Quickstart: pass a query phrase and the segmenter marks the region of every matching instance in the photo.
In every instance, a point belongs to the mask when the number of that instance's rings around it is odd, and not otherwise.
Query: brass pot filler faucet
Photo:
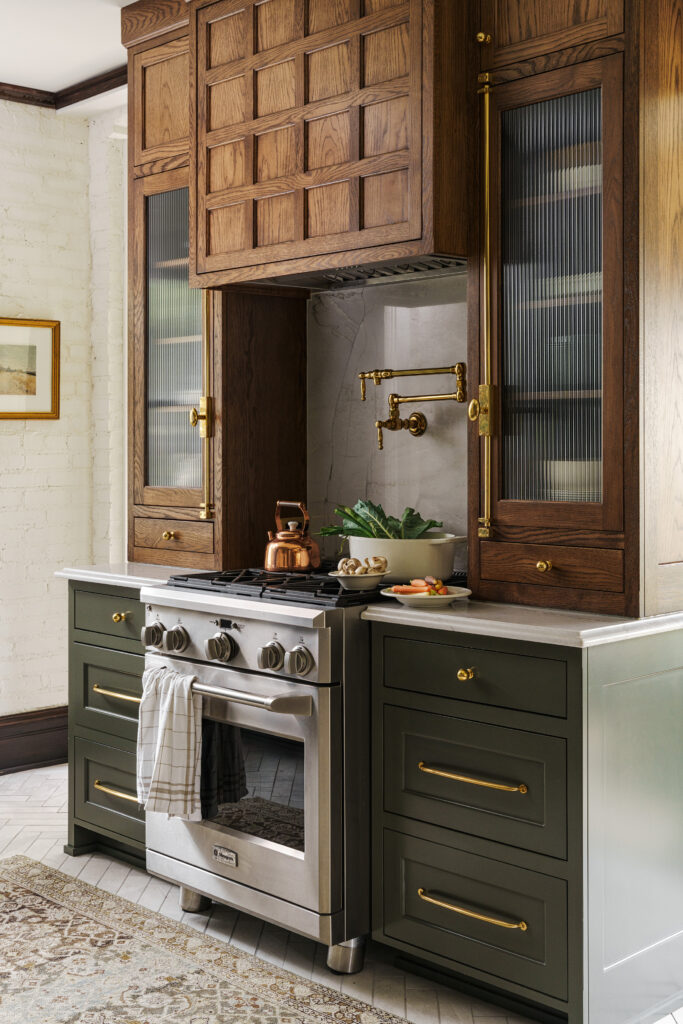
[[[466,363],[459,362],[453,366],[445,367],[404,370],[394,370],[388,369],[363,372],[358,374],[361,384],[361,400],[366,401],[366,382],[371,379],[377,387],[383,380],[407,376],[418,376],[440,374],[454,374],[456,378],[456,389],[453,393],[440,395],[401,396],[394,393],[390,394],[388,399],[389,409],[389,419],[376,421],[379,451],[383,450],[383,430],[396,431],[406,429],[414,436],[421,436],[427,429],[427,420],[422,412],[413,412],[407,419],[401,419],[399,413],[400,404],[433,401],[443,401],[452,400],[463,404],[466,400]]]

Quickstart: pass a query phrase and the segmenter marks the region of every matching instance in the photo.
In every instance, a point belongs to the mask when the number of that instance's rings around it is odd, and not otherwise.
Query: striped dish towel
[[[195,676],[179,674],[169,668],[146,668],[143,677],[143,692],[140,706],[137,745],[137,797],[145,809],[192,821],[201,821],[202,696],[191,691]]]

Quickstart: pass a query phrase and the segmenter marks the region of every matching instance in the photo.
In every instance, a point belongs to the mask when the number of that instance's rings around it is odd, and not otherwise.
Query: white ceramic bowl
[[[457,548],[466,542],[466,537],[445,533],[429,532],[421,538],[407,540],[348,537],[349,556],[358,558],[362,561],[373,556],[384,556],[387,560],[388,568],[386,576],[386,582],[400,582],[429,575],[446,580],[453,574],[455,553]]]
[[[448,595],[410,594],[403,594],[395,593],[389,588],[384,589],[380,592],[385,596],[394,598],[406,606],[426,610],[446,607],[456,600],[470,596],[472,592],[469,588],[453,587],[448,587]]]
[[[327,574],[331,577],[337,580],[344,589],[351,591],[373,590],[380,584],[385,577],[387,573],[369,573],[358,575],[344,575],[337,571],[334,571]]]

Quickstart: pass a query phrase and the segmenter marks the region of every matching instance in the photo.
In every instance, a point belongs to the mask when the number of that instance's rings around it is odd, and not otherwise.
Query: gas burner
[[[338,581],[329,577],[326,572],[276,572],[258,568],[239,570],[217,571],[173,575],[168,580],[168,586],[260,599],[327,607],[344,607],[364,605],[381,600],[380,588],[366,591],[345,591]],[[466,581],[463,574],[455,574],[448,582],[452,585],[464,586]],[[336,567],[334,563],[330,563],[329,570]]]

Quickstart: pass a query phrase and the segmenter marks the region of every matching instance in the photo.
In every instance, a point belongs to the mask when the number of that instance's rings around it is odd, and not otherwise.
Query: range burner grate
[[[338,581],[329,577],[325,571],[304,573],[276,572],[256,568],[240,570],[214,571],[173,575],[168,580],[169,586],[247,597],[252,599],[279,600],[286,602],[327,607],[339,607],[365,605],[381,600],[380,588],[366,591],[345,591]],[[451,585],[464,586],[466,582],[464,574],[457,574],[448,581]],[[330,563],[329,569],[337,568],[334,563]]]
[[[252,598],[331,607],[339,607],[368,604],[380,599],[379,589],[356,592],[344,590],[339,583],[322,572],[293,573],[268,571],[264,569],[246,569],[173,575],[169,578],[168,585],[189,589],[195,589]]]

